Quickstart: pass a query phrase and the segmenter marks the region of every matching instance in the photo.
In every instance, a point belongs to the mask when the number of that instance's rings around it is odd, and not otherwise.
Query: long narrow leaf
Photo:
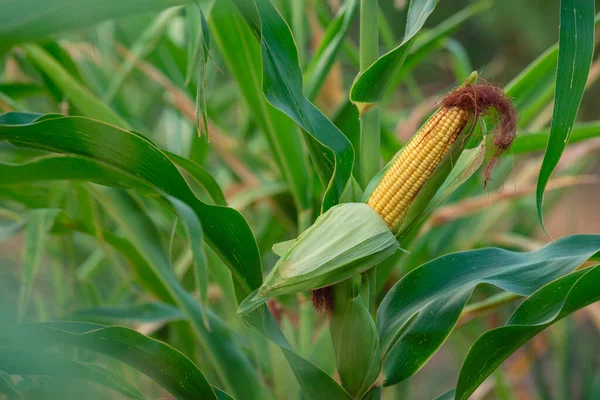
[[[129,365],[148,376],[168,390],[179,399],[203,398],[210,399],[217,399],[212,388],[202,373],[193,362],[180,352],[165,343],[150,338],[132,329],[121,327],[107,327],[102,325],[79,322],[52,322],[24,325],[16,327],[13,332],[18,338],[9,336],[4,339],[18,347],[31,341],[31,348],[44,350],[49,347],[56,344],[64,344],[83,348],[99,352],[121,361]]]
[[[153,11],[188,2],[188,0],[145,0],[133,2],[118,0],[109,0],[90,3],[77,0],[58,0],[50,2],[43,0],[7,0],[0,5],[0,36],[2,45],[23,41],[44,39],[50,34],[78,28],[86,28],[93,24],[109,18],[122,17],[132,14]]]
[[[140,135],[89,119],[78,117],[57,117],[35,120],[35,116],[30,116],[30,123],[19,125],[0,125],[0,138],[10,140],[20,145],[46,149],[56,152],[75,154],[95,159],[135,176],[192,207],[203,224],[208,241],[227,264],[244,289],[249,293],[262,282],[262,276],[260,258],[253,235],[246,221],[240,213],[230,208],[208,205],[197,199],[176,167],[156,146]],[[0,123],[15,117],[8,114],[0,119]]]
[[[255,33],[261,37],[263,65],[263,92],[268,101],[291,118],[310,135],[309,148],[321,175],[328,182],[322,206],[322,212],[337,204],[350,178],[354,160],[354,153],[351,145],[342,132],[313,105],[303,94],[303,80],[295,44],[289,28],[270,0],[257,0],[257,10],[247,5],[240,6],[236,3],[246,18],[254,27]],[[258,15],[260,24],[256,26]]]
[[[366,109],[369,104],[378,102],[382,100],[386,90],[396,74],[403,64],[411,49],[414,42],[414,37],[423,26],[429,16],[433,11],[436,4],[436,0],[412,0],[408,10],[407,20],[404,39],[400,45],[389,52],[380,57],[369,67],[357,77],[350,91],[350,98],[353,103],[360,104],[359,108]]]
[[[515,351],[538,333],[559,320],[583,307],[600,300],[600,265],[591,269],[578,271],[556,280],[543,287],[526,299],[513,314],[505,326],[486,332],[472,345],[461,369],[456,391],[455,399],[460,400],[467,399],[482,382],[488,376],[507,358]]]
[[[39,375],[55,377],[63,377],[69,379],[80,379],[99,384],[120,392],[130,398],[143,399],[142,394],[134,387],[119,375],[105,368],[95,365],[86,364],[76,361],[70,360],[65,357],[51,353],[33,352],[26,349],[18,348],[12,347],[0,349],[0,369],[14,375],[28,376],[29,375]]]
[[[383,300],[378,312],[378,326],[384,358],[383,366],[386,376],[386,384],[394,384],[415,373],[437,350],[449,335],[456,323],[475,286],[482,283],[492,284],[504,290],[523,295],[528,295],[547,283],[572,271],[600,250],[600,235],[575,235],[560,239],[537,251],[526,253],[519,253],[493,248],[482,249],[451,254],[438,258],[415,269],[398,282]]]
[[[244,19],[229,0],[221,0],[216,2],[213,8],[209,22],[212,35],[222,54],[229,70],[234,76],[239,86],[248,109],[252,112],[254,119],[265,135],[277,164],[294,197],[297,207],[301,210],[308,210],[312,209],[311,196],[311,181],[305,152],[299,131],[293,127],[293,122],[287,116],[267,102],[262,92],[262,64],[260,44],[246,24]]]
[[[549,140],[538,180],[536,195],[537,211],[540,224],[544,230],[542,203],[545,188],[569,140],[570,135],[580,104],[591,65],[594,48],[594,0],[561,0],[560,34],[558,49],[558,64],[556,76],[556,91],[553,115]]]

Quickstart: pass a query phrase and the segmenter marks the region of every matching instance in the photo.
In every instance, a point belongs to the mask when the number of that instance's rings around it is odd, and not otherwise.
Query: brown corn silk
[[[486,83],[476,85],[467,83],[451,92],[442,99],[440,108],[436,112],[404,148],[382,178],[368,200],[368,205],[378,212],[391,229],[397,228],[406,216],[409,206],[427,181],[448,153],[471,119],[473,121],[494,111],[499,121],[491,136],[491,158],[485,169],[485,183],[489,180],[493,168],[502,153],[509,149],[515,137],[516,125],[516,113],[513,103],[500,88]],[[469,140],[467,135],[460,140]]]
[[[333,309],[333,290],[331,286],[321,288],[310,291],[310,295],[311,301],[316,312],[322,315],[326,315],[330,319]]]

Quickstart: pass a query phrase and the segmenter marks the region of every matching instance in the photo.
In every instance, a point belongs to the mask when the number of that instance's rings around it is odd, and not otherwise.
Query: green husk
[[[333,286],[333,307],[330,323],[330,332],[334,349],[338,374],[344,387],[353,397],[360,399],[378,377],[380,372],[380,353],[378,336],[375,324],[362,297],[356,287],[355,282],[349,280]]]
[[[365,203],[345,203],[333,207],[317,219],[315,223],[304,232],[294,241],[285,242],[275,247],[277,252],[286,251],[266,279],[261,287],[241,303],[238,313],[250,312],[272,296],[295,293],[325,287],[357,275],[372,267],[397,251],[399,246],[394,235],[376,212]]]

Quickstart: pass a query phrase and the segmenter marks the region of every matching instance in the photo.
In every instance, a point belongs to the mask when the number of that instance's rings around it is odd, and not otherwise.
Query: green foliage
[[[555,98],[552,123],[547,147],[539,177],[536,195],[539,221],[543,228],[542,204],[544,191],[552,173],[559,161],[568,141],[584,91],[594,52],[594,1],[573,1],[563,0],[561,4],[561,33],[558,46],[558,62],[556,75]]]
[[[466,399],[492,374],[498,398],[517,398],[501,364],[542,330],[561,357],[535,360],[534,375],[549,362],[556,362],[561,393],[568,398],[576,384],[583,397],[598,397],[594,352],[581,357],[570,339],[591,329],[566,319],[558,330],[555,323],[599,299],[600,260],[600,235],[556,233],[562,238],[552,241],[537,232],[546,190],[545,209],[567,212],[561,198],[570,185],[588,181],[600,125],[579,108],[586,90],[593,91],[594,5],[590,0],[561,0],[559,38],[546,34],[550,47],[526,66],[499,58],[484,66],[467,37],[504,32],[500,3],[483,0],[464,6],[430,0],[413,0],[400,10],[391,1],[344,0],[337,9],[324,0],[113,1],[7,1],[0,9],[0,398],[84,398],[273,399],[277,398],[336,399],[426,398],[456,385],[438,399]],[[499,162],[492,190],[483,190],[484,134],[494,126],[494,115],[469,127],[475,139],[458,143],[417,195],[397,235],[364,203],[407,138],[395,132],[414,129],[430,117],[434,102],[452,87],[474,77],[472,65],[488,80],[504,87],[519,112],[518,135],[512,149]],[[454,359],[439,358],[449,379],[432,379],[423,367],[443,345],[454,351]],[[512,78],[496,69],[512,62],[523,70]],[[586,146],[564,158],[576,141]],[[555,390],[536,381],[540,393]],[[488,321],[476,317],[493,312]],[[509,303],[523,297],[519,307]]]

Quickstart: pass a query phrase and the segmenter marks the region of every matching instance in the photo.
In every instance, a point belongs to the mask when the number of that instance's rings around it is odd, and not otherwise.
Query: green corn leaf
[[[126,325],[147,323],[165,323],[185,319],[185,315],[177,308],[169,304],[153,302],[155,303],[144,303],[132,306],[114,307],[100,307],[80,308],[69,314],[64,319],[119,325],[126,324]]]
[[[411,271],[389,291],[379,307],[377,320],[383,356],[383,366],[387,385],[399,382],[414,374],[437,350],[452,331],[475,286],[482,283],[492,284],[504,290],[522,295],[529,295],[542,286],[572,271],[600,250],[600,235],[576,235],[562,238],[534,252],[522,253],[490,248],[454,253],[433,260]]]
[[[0,83],[0,92],[9,97],[17,100],[31,96],[40,94],[42,91],[42,87],[39,85],[31,83],[9,82]]]
[[[234,37],[222,42],[221,51],[232,43],[245,39],[240,51],[232,53],[230,67],[235,62],[239,66],[234,69],[240,77],[243,71],[259,65],[252,57],[252,42],[248,41],[249,36],[245,32],[252,32],[260,38],[262,59],[262,90],[257,90],[256,83],[260,81],[256,75],[243,79],[238,78],[238,82],[245,82],[247,98],[255,97],[261,91],[271,104],[291,118],[311,136],[305,136],[319,175],[327,187],[322,207],[325,211],[337,203],[350,177],[354,157],[351,145],[337,128],[304,97],[297,51],[289,28],[269,0],[259,0],[258,9],[254,2],[242,1],[235,1],[236,6],[246,21],[251,31],[238,19],[229,24],[215,23],[216,18],[220,15],[220,22],[226,16],[235,15],[224,1],[216,2],[211,21],[215,27],[220,27],[221,36],[228,32]],[[246,318],[247,322],[279,346],[293,371],[306,397],[313,399],[348,399],[349,395],[328,375],[293,351],[279,330],[271,316],[262,307]],[[251,105],[262,105],[265,100],[259,96]],[[239,54],[246,54],[246,63],[239,65]],[[285,180],[299,186],[297,176],[295,181]],[[306,195],[304,191],[309,186],[304,186],[299,193]],[[298,145],[284,148],[300,149]],[[286,131],[282,125],[277,125],[281,131]],[[263,110],[255,115],[265,115]],[[266,133],[271,127],[263,127]],[[223,13],[218,12],[220,5]],[[303,200],[299,205],[306,204]],[[236,31],[230,28],[236,26]],[[284,173],[290,173],[284,168]],[[254,89],[254,93],[247,94]]]
[[[208,135],[208,111],[206,97],[207,75],[207,66],[210,55],[209,53],[210,47],[210,38],[208,24],[203,13],[200,9],[200,40],[201,46],[196,46],[200,53],[195,57],[199,58],[198,63],[198,67],[196,87],[196,102],[195,119],[197,123],[196,129],[199,131],[203,127],[203,133]],[[200,118],[202,118],[202,126],[200,126]],[[188,81],[187,76],[185,81]]]
[[[444,39],[453,33],[466,21],[470,18],[490,8],[492,4],[492,0],[482,0],[466,7],[430,30],[421,32],[417,35],[406,59],[399,68],[398,72],[393,76],[392,80],[386,90],[388,96],[402,81],[425,57],[441,47],[445,44]],[[473,69],[469,67],[464,76],[458,81],[461,83],[466,80]]]
[[[253,236],[246,222],[237,211],[224,207],[212,206],[202,203],[195,197],[174,165],[151,143],[138,134],[120,130],[114,127],[83,118],[74,118],[80,125],[70,127],[65,122],[71,118],[49,116],[37,123],[59,124],[53,128],[40,128],[37,124],[14,126],[1,125],[0,137],[13,139],[15,134],[19,136],[18,144],[45,148],[50,150],[81,154],[112,165],[127,173],[133,174],[153,184],[163,195],[164,200],[178,212],[188,227],[188,239],[192,240],[196,253],[194,259],[198,268],[197,281],[201,290],[207,284],[205,264],[201,246],[202,241],[199,216],[207,223],[206,234],[210,242],[241,280],[238,285],[249,293],[249,288],[259,286],[262,280],[259,261],[252,266],[246,263],[252,259],[252,250],[258,256]],[[166,288],[191,323],[197,338],[204,342],[224,369],[236,367],[236,372],[221,373],[225,382],[231,379],[241,383],[230,383],[231,388],[243,387],[258,395],[260,389],[253,372],[244,356],[236,349],[230,334],[224,328],[222,322],[209,317],[211,332],[200,322],[207,317],[201,306],[181,287],[170,270],[168,258],[157,241],[159,236],[143,211],[135,201],[123,192],[105,189],[95,190],[95,194],[101,197],[101,204],[106,207],[121,226],[152,270]],[[235,242],[249,240],[239,248],[246,256],[236,257]],[[253,268],[258,267],[254,279],[250,269],[235,271],[235,265]],[[239,234],[229,234],[224,228],[239,230]],[[30,137],[21,128],[30,126]],[[55,129],[58,134],[47,134]],[[232,358],[238,358],[235,363],[230,362]],[[178,197],[163,193],[167,191]],[[219,327],[212,326],[215,322]]]
[[[289,28],[270,0],[257,0],[255,8],[238,0],[236,4],[257,36],[261,37],[263,65],[263,92],[268,101],[276,108],[282,111],[295,121],[308,135],[307,143],[320,177],[328,184],[322,203],[322,212],[327,210],[338,203],[351,175],[354,159],[354,153],[350,143],[338,128],[313,105],[303,94],[303,80],[295,44]]]
[[[457,83],[465,81],[473,69],[472,63],[468,53],[464,46],[458,41],[451,38],[446,38],[444,41],[444,46],[451,56],[451,66]]]
[[[193,161],[164,150],[164,152],[172,162],[185,172],[198,184],[207,192],[216,205],[226,206],[227,204],[225,197],[218,183],[205,168]]]
[[[31,40],[39,40],[46,39],[48,35],[72,29],[86,28],[95,23],[107,19],[158,10],[189,2],[185,0],[146,0],[135,2],[112,0],[93,3],[83,3],[78,0],[59,0],[51,2],[40,0],[10,0],[2,3],[0,7],[0,36],[2,40],[2,45]]]
[[[550,133],[550,130],[533,131],[519,133],[511,149],[510,153],[515,154],[524,154],[532,152],[541,151],[545,150],[547,145]],[[569,139],[569,143],[575,143],[592,139],[600,136],[600,122],[595,121],[593,122],[589,122],[576,124],[572,127]]]
[[[142,255],[154,272],[167,288],[186,317],[197,339],[203,344],[203,348],[211,354],[211,358],[215,360],[217,373],[226,386],[235,396],[240,397],[244,395],[260,396],[262,391],[252,368],[248,360],[238,347],[230,330],[219,317],[209,311],[207,314],[209,330],[202,322],[203,314],[199,304],[178,282],[170,267],[168,257],[160,243],[157,229],[137,202],[125,192],[106,188],[96,190],[95,194],[100,198],[100,202]]]
[[[54,221],[60,210],[56,209],[39,209],[29,211],[27,219],[28,223],[25,236],[25,241],[23,249],[23,261],[21,285],[18,307],[19,313],[19,318],[23,319],[26,314],[36,276],[38,273],[46,245],[48,233]]]
[[[109,165],[79,156],[63,155],[50,155],[41,157],[19,164],[0,162],[0,185],[28,184],[43,181],[66,180],[80,180],[94,182],[108,186],[132,188],[142,193],[156,193],[155,188],[148,184],[140,181],[130,175],[122,173],[116,168]]]
[[[144,399],[143,395],[133,386],[126,381],[123,377],[109,370],[98,365],[84,363],[76,361],[70,360],[62,355],[42,352],[34,352],[21,348],[9,347],[0,349],[0,369],[14,375],[19,375],[23,376],[32,375],[41,375],[55,377],[61,377],[71,379],[81,379],[99,384],[117,391],[125,395],[129,398]]]
[[[388,86],[405,61],[414,43],[414,37],[423,26],[429,16],[433,11],[436,4],[436,0],[412,0],[409,6],[404,39],[400,45],[377,59],[374,63],[357,77],[350,91],[350,99],[353,103],[357,104],[360,110],[365,110],[370,104],[380,102],[383,98]]]
[[[248,293],[262,283],[260,258],[253,235],[243,216],[233,209],[205,204],[197,199],[175,166],[155,145],[138,134],[120,129],[97,121],[79,117],[60,117],[52,116],[34,121],[35,116],[29,115],[30,123],[18,125],[1,124],[8,120],[25,118],[22,114],[18,117],[10,113],[0,117],[0,139],[7,139],[19,145],[45,149],[56,152],[79,155],[91,158],[101,163],[108,164],[153,186],[161,191],[182,201],[193,209],[203,224],[207,240],[228,265],[234,276]]]
[[[155,273],[150,266],[132,243],[125,238],[116,235],[108,230],[101,233],[101,240],[120,254],[127,260],[133,271],[136,281],[138,282],[158,299],[170,304],[174,304],[175,300],[165,285]],[[78,232],[87,235],[92,238],[100,240],[97,235],[99,234],[87,224],[81,221],[71,220],[57,219],[53,229],[52,233],[57,235],[73,232]]]
[[[129,50],[127,57],[119,67],[108,84],[107,88],[102,97],[103,102],[110,103],[121,88],[126,79],[135,68],[135,64],[138,60],[143,59],[153,51],[158,45],[161,38],[165,33],[172,20],[179,15],[182,7],[172,7],[160,13],[148,27],[140,35],[135,41]]]
[[[518,75],[510,82],[504,88],[506,94],[512,98],[517,109],[522,109],[528,103],[532,101],[532,98],[536,98],[539,93],[540,88],[545,86],[552,81],[553,75],[556,71],[556,67],[558,58],[558,45],[554,44],[532,62]]]
[[[151,378],[162,386],[179,399],[201,398],[212,399],[216,398],[212,388],[202,373],[193,362],[180,352],[165,343],[150,338],[132,329],[121,327],[107,327],[102,325],[79,322],[50,322],[17,326],[14,330],[14,334],[21,336],[17,338],[9,336],[4,338],[18,347],[31,343],[28,347],[42,351],[56,344],[63,344],[95,351],[116,359],[127,364]],[[3,336],[8,335],[4,331]]]
[[[22,45],[29,59],[42,71],[49,77],[52,81],[77,108],[80,112],[89,117],[93,118],[122,127],[127,128],[128,124],[115,112],[79,82],[56,60],[40,46],[32,44]]]
[[[322,40],[317,49],[304,74],[305,79],[304,90],[306,96],[310,101],[314,101],[320,90],[333,64],[354,19],[358,8],[358,0],[348,0],[340,10],[338,14],[328,25]]]
[[[302,389],[304,395],[307,399],[316,400],[349,400],[353,398],[337,383],[329,375],[312,363],[299,355],[295,352],[281,332],[276,322],[264,306],[245,317],[245,321],[264,335],[279,347],[291,368]]]
[[[483,381],[488,376],[507,358],[520,347],[541,331],[570,314],[588,305],[600,300],[600,265],[593,268],[578,271],[556,280],[542,287],[523,302],[512,315],[505,326],[491,330],[482,335],[473,345],[469,351],[461,369],[456,389],[455,399],[460,400],[467,399]]]
[[[286,115],[269,104],[262,93],[262,64],[260,43],[256,39],[240,14],[229,0],[222,0],[215,3],[209,21],[212,36],[221,53],[228,68],[235,78],[240,88],[243,99],[259,127],[265,135],[283,177],[294,197],[298,210],[312,210],[311,189],[312,184],[305,152],[299,131],[294,128],[294,124]],[[240,62],[240,54],[244,55]]]
[[[556,75],[556,91],[553,116],[548,143],[538,180],[536,195],[536,202],[539,222],[544,230],[542,203],[545,188],[569,140],[570,135],[580,104],[591,65],[594,48],[594,0],[561,0],[560,34],[558,49],[558,63]]]
[[[10,399],[22,400],[23,398],[17,387],[14,383],[10,375],[1,369],[0,374],[0,393],[6,395]]]

